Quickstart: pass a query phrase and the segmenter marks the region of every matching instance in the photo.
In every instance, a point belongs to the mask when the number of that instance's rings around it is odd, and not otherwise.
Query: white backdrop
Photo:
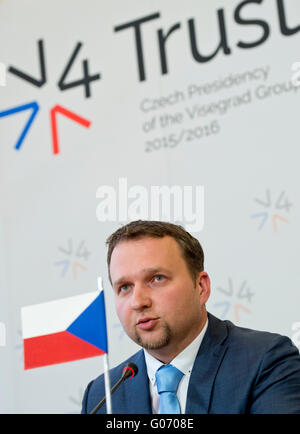
[[[203,227],[192,234],[202,242],[206,257],[205,266],[212,280],[212,294],[207,307],[213,314],[242,326],[278,332],[290,336],[300,348],[299,197],[299,86],[290,82],[295,76],[291,66],[300,60],[300,5],[298,0],[264,0],[260,1],[220,0],[111,1],[47,0],[1,0],[0,5],[0,62],[6,66],[6,80],[0,80],[1,202],[0,239],[0,319],[2,334],[0,341],[0,412],[43,413],[80,413],[82,395],[88,382],[102,372],[102,361],[100,357],[24,371],[20,311],[22,306],[38,303],[96,290],[98,274],[103,277],[107,309],[110,367],[115,366],[138,349],[122,331],[113,307],[113,296],[107,277],[105,240],[121,223],[118,218],[100,222],[96,212],[102,199],[96,196],[102,186],[114,186],[119,206],[119,180],[125,178],[129,189],[136,185],[150,193],[151,186],[192,186],[204,186],[204,200],[198,212],[204,215]]]

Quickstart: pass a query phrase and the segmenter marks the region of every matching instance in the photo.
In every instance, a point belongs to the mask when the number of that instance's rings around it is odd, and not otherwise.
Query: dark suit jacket
[[[209,413],[228,414],[251,413],[291,414],[300,413],[300,360],[299,351],[289,338],[272,333],[257,331],[239,327],[228,321],[221,321],[209,313],[208,327],[197,355],[191,374],[187,395],[186,414],[202,414]],[[118,366],[110,370],[111,385],[114,385],[121,376],[122,370],[129,360],[138,366],[139,371],[137,376],[124,382],[112,395],[112,413],[117,414],[143,414],[152,413],[149,390],[149,385],[143,349]],[[104,378],[102,374],[89,384],[85,392],[82,405],[82,413],[89,413],[105,395]],[[105,404],[98,413],[106,413]]]

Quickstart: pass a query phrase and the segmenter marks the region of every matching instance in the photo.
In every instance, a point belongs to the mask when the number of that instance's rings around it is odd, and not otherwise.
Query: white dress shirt
[[[188,387],[191,373],[194,363],[197,354],[206,331],[208,324],[208,320],[198,336],[194,340],[194,341],[173,359],[170,363],[178,369],[184,374],[179,384],[177,391],[177,395],[181,410],[181,414],[185,413],[186,404]],[[145,358],[149,380],[149,385],[153,414],[159,414],[160,401],[160,397],[157,391],[155,373],[164,364],[152,356],[144,349]]]

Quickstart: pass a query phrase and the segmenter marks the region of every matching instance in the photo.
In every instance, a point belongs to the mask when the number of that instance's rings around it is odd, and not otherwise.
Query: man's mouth
[[[148,330],[154,327],[157,322],[158,322],[159,318],[145,317],[146,318],[141,318],[137,323],[137,327],[143,330]]]

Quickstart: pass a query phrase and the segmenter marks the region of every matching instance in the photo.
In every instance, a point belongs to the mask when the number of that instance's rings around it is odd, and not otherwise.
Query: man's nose
[[[132,309],[137,310],[141,310],[150,307],[152,302],[151,299],[149,292],[149,288],[145,285],[141,284],[136,284],[132,292],[132,298],[131,303]]]

